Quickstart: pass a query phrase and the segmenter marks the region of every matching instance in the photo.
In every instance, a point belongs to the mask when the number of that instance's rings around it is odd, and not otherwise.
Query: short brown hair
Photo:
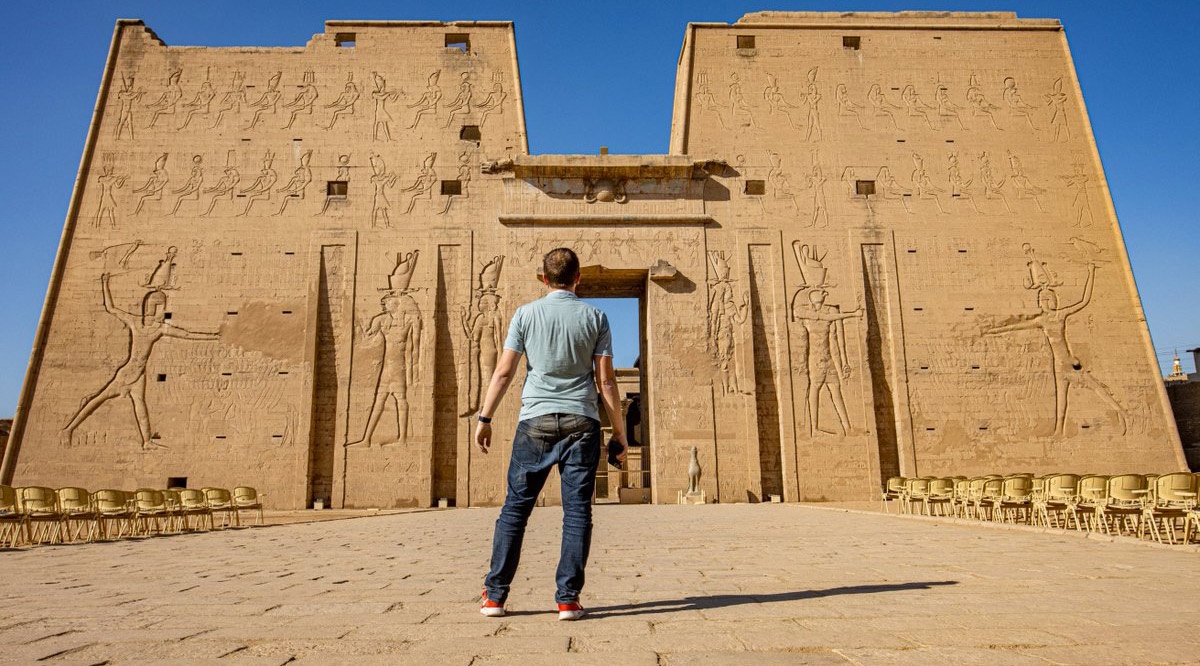
[[[543,259],[543,273],[550,286],[558,288],[568,288],[574,285],[580,273],[580,262],[575,252],[568,248],[557,248],[546,253]]]

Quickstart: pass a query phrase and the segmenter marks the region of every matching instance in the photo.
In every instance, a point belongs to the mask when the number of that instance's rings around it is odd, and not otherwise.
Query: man
[[[495,529],[490,571],[486,578],[480,612],[487,617],[503,617],[504,605],[519,562],[521,546],[528,519],[552,467],[557,467],[561,478],[563,517],[561,553],[556,575],[559,620],[577,620],[585,614],[579,602],[592,533],[592,498],[601,451],[601,429],[597,407],[597,386],[613,430],[613,438],[622,447],[617,459],[624,460],[627,444],[612,358],[611,332],[605,314],[579,300],[575,293],[580,277],[579,259],[571,249],[557,248],[544,255],[544,282],[550,290],[545,297],[516,309],[502,352],[478,416],[476,444],[486,455],[492,442],[491,420],[514,375],[522,354],[527,356],[527,374],[522,393],[522,404],[507,477],[507,495]]]

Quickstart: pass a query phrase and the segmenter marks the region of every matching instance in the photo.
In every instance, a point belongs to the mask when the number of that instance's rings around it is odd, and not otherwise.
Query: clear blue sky
[[[0,87],[9,101],[0,106],[0,130],[6,155],[0,162],[0,228],[10,247],[0,270],[7,306],[7,325],[0,329],[0,417],[13,414],[116,18],[143,18],[169,45],[302,45],[330,19],[514,20],[532,153],[592,153],[605,144],[615,153],[662,153],[668,146],[675,68],[687,21],[733,22],[745,12],[764,10],[1012,10],[1024,17],[1057,17],[1064,22],[1155,343],[1169,365],[1171,350],[1200,346],[1200,311],[1194,299],[1200,280],[1193,265],[1200,253],[1191,198],[1198,185],[1194,161],[1200,153],[1196,115],[1200,108],[1200,2],[999,0],[988,2],[797,2],[785,0],[653,2],[573,2],[562,0],[419,2],[318,2],[81,0],[27,3],[10,16],[10,36],[0,42]],[[630,313],[614,312],[614,328],[630,331]],[[632,353],[618,351],[618,362],[627,362]]]

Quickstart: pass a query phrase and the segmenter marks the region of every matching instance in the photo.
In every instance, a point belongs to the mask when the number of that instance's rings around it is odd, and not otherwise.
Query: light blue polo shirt
[[[577,414],[599,420],[598,399],[594,375],[593,356],[613,356],[610,326],[606,316],[602,311],[582,301],[573,293],[563,290],[555,290],[538,300],[519,307],[511,320],[504,348],[526,355],[527,375],[523,388],[520,420],[553,413]]]

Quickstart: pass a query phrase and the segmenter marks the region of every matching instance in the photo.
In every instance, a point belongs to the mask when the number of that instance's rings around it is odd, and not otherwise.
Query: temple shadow
[[[844,595],[871,594],[931,589],[936,587],[956,585],[960,581],[948,580],[886,584],[878,584],[847,586],[816,590],[805,590],[766,594],[727,594],[704,596],[692,596],[674,600],[663,600],[588,608],[588,617],[596,619],[604,617],[618,617],[722,608],[746,604],[757,604],[792,601]]]

